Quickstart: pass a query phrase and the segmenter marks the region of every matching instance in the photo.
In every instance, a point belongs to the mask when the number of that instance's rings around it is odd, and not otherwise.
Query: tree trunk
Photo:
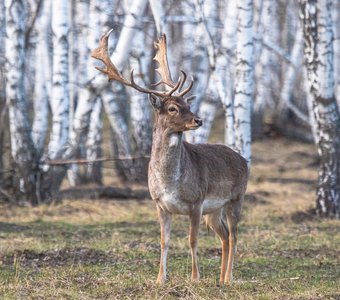
[[[198,115],[203,121],[203,125],[195,131],[193,143],[207,143],[215,116],[217,108],[218,96],[215,90],[213,77],[210,77],[208,88],[204,100],[201,104],[199,110]]]
[[[5,64],[5,33],[6,35],[5,27],[6,29],[5,13],[1,13],[0,16],[0,74],[0,189],[3,185],[4,163],[4,141],[5,113],[6,109],[5,88],[6,90],[5,81],[5,72],[4,68]],[[4,12],[5,8],[4,1],[0,0],[0,11]]]
[[[69,93],[68,52],[69,43],[68,42],[68,31],[69,33],[68,17],[69,9],[67,0],[62,0],[58,1],[52,1],[52,21],[53,43],[53,64],[52,87],[52,92],[50,102],[52,114],[52,127],[50,136],[50,140],[48,148],[48,157],[51,159],[56,159],[66,147],[68,141],[69,131]]]
[[[339,111],[340,113],[340,1],[338,0],[333,0],[333,7],[332,11],[333,27],[334,37],[333,42],[334,64],[334,68],[335,88],[335,94],[337,101]]]
[[[256,87],[256,96],[254,100],[254,109],[257,113],[261,112],[261,116],[266,106],[274,106],[273,100],[270,93],[270,89],[272,81],[270,76],[268,76],[271,66],[272,54],[268,48],[261,46],[260,56],[257,63],[255,67]],[[263,0],[263,6],[261,16],[261,20],[259,34],[258,32],[259,37],[268,39],[272,42],[271,36],[273,27],[274,18],[276,17],[275,13],[277,2],[269,0]]]
[[[87,45],[89,14],[89,0],[81,0],[77,1],[73,0],[71,10],[71,26],[72,28],[70,37],[69,62],[69,67],[70,89],[69,93],[70,97],[69,106],[69,118],[71,126],[69,128],[70,137],[74,136],[72,124],[79,97],[79,89],[86,85],[88,78],[87,71],[88,61],[90,58],[90,50]],[[83,182],[82,181],[86,176],[81,174],[82,169],[76,164],[72,164],[67,171],[67,175],[70,185],[73,186]],[[78,143],[80,157],[85,157],[85,141],[81,140],[79,144]]]
[[[25,100],[24,89],[25,60],[24,45],[25,38],[24,34],[25,30],[25,17],[26,9],[24,1],[16,0],[6,0],[5,3],[7,25],[6,30],[5,52],[6,58],[6,92],[7,102],[9,106],[9,115],[11,142],[11,151],[13,159],[20,175],[24,182],[24,186],[22,190],[26,199],[30,199],[32,204],[38,204],[38,199],[35,191],[37,166],[35,162],[36,155],[31,135],[31,129],[29,123],[27,111],[27,104]]]
[[[122,85],[117,84],[115,87],[115,92],[112,91],[112,87],[108,86],[102,93],[102,97],[105,109],[113,134],[115,140],[114,144],[115,144],[113,156],[114,155],[125,157],[132,157],[130,145],[128,125],[125,118],[121,107],[119,104],[119,98],[123,97],[122,101],[126,101],[126,95],[124,89]],[[118,176],[123,180],[134,181],[137,179],[133,161],[128,159],[126,160],[116,160],[114,161]]]
[[[49,100],[51,93],[52,69],[51,71],[52,58],[50,54],[51,44],[50,46],[51,26],[51,0],[45,0],[41,9],[40,10],[40,14],[36,23],[37,35],[36,56],[35,79],[34,116],[32,128],[32,137],[37,153],[38,157],[41,157],[45,144],[48,127],[49,107]]]
[[[238,24],[237,39],[236,62],[235,91],[234,107],[235,125],[235,145],[240,154],[247,160],[249,168],[251,160],[251,116],[253,92],[253,53],[254,51],[252,31],[253,33],[253,13],[252,15],[253,6],[251,0],[243,0],[238,2],[237,6],[238,14],[237,12]]]
[[[217,57],[216,68],[212,75],[215,80],[217,90],[223,106],[225,118],[225,144],[231,148],[235,149],[234,115],[234,109],[233,105],[234,95],[233,91],[234,83],[234,77],[235,67],[234,62],[236,42],[236,37],[237,15],[237,0],[231,0],[227,2],[224,24],[221,40],[221,51]]]
[[[133,89],[126,89],[130,97],[130,118],[132,126],[133,135],[136,145],[135,155],[139,157],[142,156],[147,156],[151,154],[152,136],[152,129],[150,107],[147,95],[141,93]],[[144,87],[148,81],[149,83],[148,68],[151,62],[151,54],[145,45],[145,34],[141,30],[136,33],[134,39],[133,54],[130,58],[130,68],[136,70],[135,75],[136,82],[143,82]],[[137,178],[142,182],[147,181],[148,161],[142,158],[135,160],[135,169],[137,174]]]
[[[333,49],[332,44],[333,36],[331,14],[331,1],[300,0],[301,16],[303,24],[305,44],[305,60],[309,85],[313,99],[313,107],[314,115],[317,126],[317,134],[319,138],[318,149],[320,159],[319,178],[317,190],[316,209],[319,215],[339,218],[340,213],[339,209],[340,195],[340,121],[339,112],[334,93]]]
[[[89,130],[86,143],[86,158],[90,160],[96,159],[102,156],[102,150],[101,146],[102,142],[102,130],[103,124],[102,120],[103,114],[103,108],[102,101],[97,100],[92,110],[90,123]],[[94,182],[98,184],[102,184],[102,173],[101,171],[102,163],[98,162],[94,162],[96,163],[91,163],[86,166],[86,182]]]

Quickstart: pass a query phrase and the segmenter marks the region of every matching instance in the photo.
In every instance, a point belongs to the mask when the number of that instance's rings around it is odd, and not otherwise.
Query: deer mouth
[[[189,124],[185,126],[185,129],[188,130],[194,130],[198,129],[201,125],[197,124]]]

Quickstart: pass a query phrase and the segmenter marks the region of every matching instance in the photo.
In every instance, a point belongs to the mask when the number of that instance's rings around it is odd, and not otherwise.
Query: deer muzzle
[[[198,118],[199,117],[194,117],[190,123],[186,125],[186,128],[189,130],[193,130],[198,129],[201,125],[202,127],[203,122],[202,119]]]

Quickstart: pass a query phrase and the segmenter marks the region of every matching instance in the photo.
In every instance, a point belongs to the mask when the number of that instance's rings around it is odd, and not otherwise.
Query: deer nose
[[[194,122],[199,126],[202,126],[203,122],[202,123],[202,119],[198,118],[194,118]]]

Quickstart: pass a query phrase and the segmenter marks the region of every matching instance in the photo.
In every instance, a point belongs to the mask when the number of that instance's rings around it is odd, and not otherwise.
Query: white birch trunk
[[[117,150],[118,156],[125,157],[131,157],[131,151],[129,139],[129,130],[128,125],[125,120],[123,116],[124,115],[118,103],[117,98],[120,97],[125,96],[122,85],[117,85],[116,89],[114,94],[112,90],[112,87],[108,86],[101,94],[103,101],[105,110],[111,127],[114,133],[114,136],[116,140]],[[118,165],[120,175],[122,175],[124,179],[133,181],[136,180],[136,175],[132,160],[125,160],[117,161],[115,165]]]
[[[127,89],[127,92],[130,97],[130,118],[132,126],[134,139],[136,143],[136,150],[135,154],[138,156],[145,156],[151,154],[152,136],[152,129],[150,107],[147,95],[139,92],[133,89]],[[129,60],[130,64],[130,68],[135,70],[135,78],[137,82],[142,82],[143,86],[147,85],[146,82],[149,82],[148,70],[152,57],[152,46],[146,46],[146,37],[143,31],[141,30],[135,33],[134,39],[133,52]],[[136,171],[143,182],[147,177],[147,161],[144,159],[135,160]]]
[[[340,117],[334,93],[333,47],[332,43],[333,37],[331,13],[331,1],[318,2],[311,0],[300,0],[301,12],[301,16],[304,28],[305,48],[305,61],[307,68],[308,81],[313,99],[313,107],[314,115],[317,126],[318,146],[318,150],[320,158],[319,179],[317,190],[316,209],[319,215],[340,218],[340,152]]]
[[[198,23],[196,27],[195,34],[195,46],[192,57],[192,62],[191,71],[194,77],[195,84],[191,92],[194,95],[196,95],[196,99],[191,106],[191,112],[197,113],[201,103],[203,100],[208,83],[209,77],[209,62],[207,49],[206,32],[201,15],[202,14],[200,5],[195,2],[195,18]]]
[[[132,45],[131,41],[133,40],[137,29],[140,22],[140,18],[143,14],[147,4],[147,0],[125,0],[125,7],[129,7],[131,9],[126,10],[126,14],[123,26],[118,42],[114,51],[111,57],[111,59],[117,68],[121,70],[124,66],[128,59]]]
[[[25,19],[26,8],[24,1],[14,0],[5,0],[5,11],[7,24],[6,29],[5,53],[6,57],[6,94],[9,112],[9,118],[11,145],[11,152],[14,161],[24,182],[24,189],[27,199],[30,199],[32,204],[37,204],[37,200],[35,192],[35,153],[31,135],[31,130],[29,123],[27,104],[25,100],[24,89],[25,59],[24,45]]]
[[[202,2],[201,0],[195,0],[195,14],[198,25],[196,26],[195,45],[195,54],[192,58],[191,56],[192,64],[191,70],[194,75],[195,83],[191,93],[197,97],[191,106],[191,111],[199,113],[201,104],[203,103],[206,96],[206,92],[208,88],[210,69],[215,67],[215,56],[214,43],[216,39],[216,24],[218,21],[217,1],[211,0]],[[187,140],[192,143],[196,143],[202,138],[196,136],[209,129],[210,129],[209,122],[211,118],[207,118],[206,128],[203,128],[199,131],[191,131],[186,133]],[[214,108],[206,102],[204,109],[200,112],[206,114],[208,110]]]
[[[52,92],[50,102],[52,114],[52,126],[49,145],[48,148],[48,157],[51,159],[55,159],[60,151],[64,150],[68,140],[69,132],[69,92],[68,59],[68,35],[69,31],[68,18],[69,9],[67,0],[52,1],[52,21],[53,43],[53,64],[52,87]]]
[[[3,104],[2,102],[5,98],[5,80],[4,76],[5,72],[4,66],[5,68],[5,48],[6,28],[6,17],[5,19],[6,14],[1,12],[0,16],[0,107],[1,109]],[[0,0],[0,11],[5,13],[5,7],[4,0]],[[0,114],[1,114],[2,111],[0,109]],[[1,116],[0,116],[0,120],[1,120]]]
[[[203,121],[203,125],[195,131],[195,134],[193,140],[194,143],[206,143],[208,140],[213,122],[214,120],[217,108],[217,102],[218,96],[215,90],[214,82],[215,84],[214,78],[210,77],[208,88],[204,100],[201,104],[199,110],[198,115]]]
[[[72,129],[70,132],[70,146],[64,156],[67,158],[77,155],[80,150],[78,146],[85,143],[85,137],[88,131],[92,110],[97,98],[96,92],[91,83],[90,84],[90,79],[94,78],[103,80],[103,76],[95,69],[96,62],[89,57],[87,57],[86,64],[86,80],[81,82],[82,83],[81,88],[79,91],[79,99],[81,99],[77,105],[74,115],[74,119],[72,125]],[[102,30],[101,15],[103,1],[95,0],[90,1],[89,12],[89,24],[91,24],[91,28],[89,28],[86,40],[87,53],[99,46],[98,45],[100,36],[103,32]],[[77,174],[71,171],[68,178],[72,180],[72,175]],[[73,176],[75,181],[78,176]]]
[[[180,49],[182,53],[181,56],[181,69],[182,69],[186,72],[191,72],[192,66],[193,54],[193,50],[195,46],[195,34],[196,27],[194,23],[192,22],[184,22],[182,26],[182,42],[181,49]],[[194,14],[192,2],[191,4],[189,1],[182,1],[181,3],[183,14],[190,15],[190,14]]]
[[[314,114],[313,107],[313,96],[311,92],[308,80],[306,67],[304,67],[304,73],[303,71],[304,77],[304,86],[306,94],[306,100],[308,112],[308,116],[310,124],[314,142],[317,145],[319,142],[320,138],[318,134],[318,130],[317,125]]]
[[[334,37],[333,41],[334,63],[334,67],[335,89],[335,94],[337,101],[339,111],[340,113],[340,10],[340,1],[338,0],[333,0],[332,16]]]
[[[0,16],[0,187],[2,186],[4,165],[5,158],[4,153],[4,145],[5,119],[4,121],[5,115],[5,89],[6,91],[5,80],[5,36],[6,32],[5,30],[6,26],[5,17],[5,13],[1,13]],[[5,8],[4,1],[0,0],[0,11],[5,12]]]
[[[253,6],[251,0],[239,0],[237,6],[238,14],[237,12],[238,26],[237,39],[236,62],[235,91],[234,107],[235,125],[235,145],[240,154],[247,160],[249,168],[251,160],[251,115],[253,92],[253,55],[254,51],[253,38]]]
[[[90,123],[89,130],[86,143],[86,159],[93,160],[101,157],[102,150],[101,149],[102,140],[103,114],[103,107],[102,102],[99,98],[95,103],[95,104],[92,110]],[[99,162],[94,162],[96,163],[91,163],[87,165],[86,172],[86,178],[88,182],[94,182],[98,184],[102,184],[102,180],[101,165],[103,165]]]
[[[74,136],[74,127],[72,126],[79,95],[79,90],[85,87],[88,80],[88,71],[87,73],[88,61],[90,58],[90,50],[85,42],[87,42],[89,18],[89,0],[78,0],[72,2],[72,15],[71,19],[72,25],[71,46],[69,50],[70,60],[69,70],[70,78],[70,93],[69,118],[71,126],[69,128],[70,133],[69,134],[71,140]],[[67,172],[68,179],[71,186],[74,186],[80,183],[83,177],[80,172],[81,170],[77,164],[72,164],[69,168]],[[85,141],[81,139],[78,145],[79,157],[85,157]]]
[[[254,103],[254,110],[257,112],[262,112],[264,108],[270,106],[274,106],[270,92],[270,87],[272,83],[270,73],[270,67],[272,56],[270,50],[266,47],[262,47],[260,54],[259,60],[255,67],[256,87],[256,95]],[[276,17],[275,12],[275,6],[277,2],[269,0],[264,0],[263,5],[261,17],[262,20],[259,31],[258,36],[262,38],[266,37],[266,40],[272,41],[271,36],[274,19]]]
[[[152,13],[155,23],[158,36],[159,36],[163,33],[165,33],[168,37],[170,32],[169,29],[168,23],[166,21],[166,13],[164,8],[166,4],[166,1],[162,0],[149,0],[149,3]]]
[[[235,70],[234,61],[236,43],[237,9],[237,0],[229,0],[226,6],[226,10],[223,30],[221,40],[221,54],[217,58],[216,67],[212,76],[215,80],[217,90],[224,109],[225,119],[225,142],[230,148],[235,149],[234,116],[233,102],[234,96],[233,90],[234,84],[234,74]]]
[[[51,66],[52,62],[52,58],[50,54],[51,19],[51,0],[45,0],[41,8],[40,14],[36,22],[37,37],[36,52],[35,80],[34,111],[34,116],[32,128],[32,137],[38,156],[42,155],[45,143],[48,128],[49,106],[49,100],[51,93],[51,89],[52,71]]]
[[[298,74],[298,69],[301,65],[303,61],[303,36],[302,27],[298,26],[294,43],[291,53],[291,58],[292,64],[288,64],[284,74],[283,84],[280,95],[279,111],[286,107],[290,109],[298,118],[307,124],[311,124],[309,118],[305,113],[301,112],[298,107],[293,104],[292,100],[294,88],[296,83],[296,79]]]

